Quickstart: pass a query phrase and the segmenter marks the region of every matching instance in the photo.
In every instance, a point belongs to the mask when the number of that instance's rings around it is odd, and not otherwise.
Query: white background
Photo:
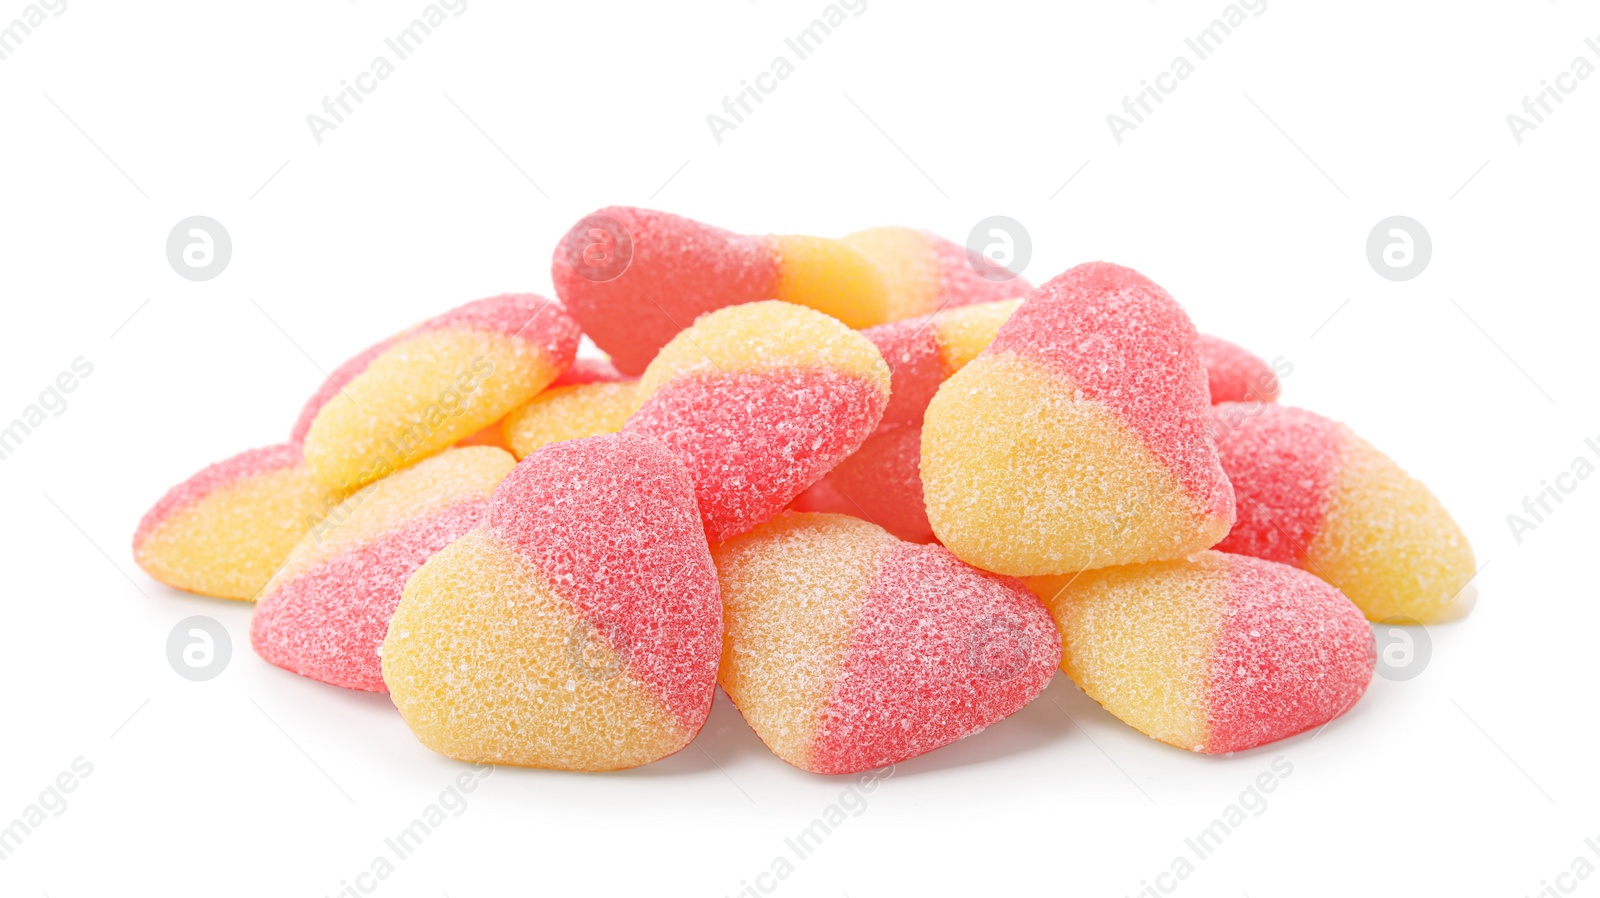
[[[9,421],[79,355],[95,366],[69,402],[0,464],[7,591],[0,631],[0,826],[81,755],[94,765],[69,802],[0,863],[0,893],[59,897],[116,894],[337,895],[462,769],[416,743],[384,697],[348,693],[273,669],[248,651],[248,605],[186,596],[152,583],[127,548],[138,517],[170,485],[236,450],[279,441],[323,372],[377,338],[456,303],[507,290],[549,291],[550,248],[579,215],[608,203],[656,206],[743,231],[834,235],[889,222],[930,228],[959,240],[989,214],[1014,216],[1031,231],[1033,281],[1097,257],[1135,266],[1171,290],[1201,327],[1293,363],[1284,398],[1346,421],[1434,488],[1469,533],[1482,564],[1475,614],[1431,631],[1432,664],[1408,683],[1378,679],[1358,707],[1323,731],[1224,759],[1193,756],[1146,739],[1100,710],[1061,675],[1038,701],[988,732],[903,765],[775,891],[786,896],[985,894],[1134,895],[1280,755],[1294,772],[1177,890],[1181,895],[1536,894],[1600,836],[1594,741],[1598,478],[1587,481],[1519,545],[1505,519],[1600,436],[1594,360],[1600,76],[1588,80],[1518,145],[1505,118],[1600,37],[1600,11],[1578,2],[1292,4],[1271,0],[1119,145],[1105,121],[1226,4],[1157,2],[937,4],[868,0],[739,127],[715,142],[705,119],[819,13],[823,0],[527,4],[469,0],[319,145],[305,121],[425,6],[413,2],[119,3],[71,0],[0,63],[1,419]],[[591,894],[733,896],[846,787],[785,766],[721,698],[695,746],[647,768],[604,776],[498,769],[375,895]],[[1368,230],[1395,213],[1418,218],[1433,236],[1432,264],[1412,282],[1380,280],[1364,256]],[[217,680],[193,684],[167,666],[167,632],[195,613],[217,618],[233,633],[233,661]],[[235,244],[230,267],[204,284],[178,278],[163,253],[172,225],[197,213],[221,220]],[[1600,878],[1562,883],[1600,897]],[[2,0],[0,25],[25,5]]]

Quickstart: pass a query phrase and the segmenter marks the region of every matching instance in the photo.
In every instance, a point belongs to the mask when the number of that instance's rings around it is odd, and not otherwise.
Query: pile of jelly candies
[[[1364,695],[1377,659],[1369,621],[1437,622],[1465,613],[1459,597],[1476,570],[1468,541],[1431,491],[1343,424],[1278,403],[1278,371],[1240,346],[1196,332],[1180,304],[1138,271],[1101,261],[1078,265],[1037,286],[930,232],[884,226],[837,238],[737,234],[664,212],[613,206],[579,220],[553,251],[554,298],[513,293],[467,303],[380,341],[336,369],[304,406],[285,441],[213,464],[163,495],[136,528],[133,555],[150,577],[177,589],[254,603],[251,645],[271,665],[342,688],[385,693],[424,746],[464,761],[596,772],[648,764],[688,746],[706,721],[718,685],[775,755],[807,772],[848,774],[906,760],[981,731],[1035,700],[1059,669],[1111,714],[1158,741],[1210,755],[1247,749],[1329,723]]]

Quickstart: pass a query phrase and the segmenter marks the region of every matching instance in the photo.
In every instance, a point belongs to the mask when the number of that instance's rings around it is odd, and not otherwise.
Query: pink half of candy
[[[703,531],[695,517],[690,476],[666,447],[648,437],[624,432],[547,445],[525,458],[495,491],[487,526],[551,583],[578,612],[606,635],[624,657],[627,671],[666,706],[690,734],[699,730],[709,709],[721,645],[721,614],[716,577]]]
[[[1210,404],[1206,375],[1195,351],[1196,332],[1186,313],[1165,290],[1135,270],[1107,262],[1091,262],[1073,268],[1037,288],[1001,328],[986,354],[1009,352],[1044,366],[1114,412],[1173,474],[1206,516],[1226,517],[1233,498],[1208,440],[1205,410]]]
[[[1211,404],[1226,402],[1272,402],[1278,398],[1280,388],[1278,374],[1266,361],[1242,347],[1221,338],[1202,333],[1197,336],[1196,348],[1207,373]]]
[[[1338,423],[1306,410],[1286,406],[1245,404],[1220,404],[1212,410],[1213,430],[1220,458],[1235,488],[1237,503],[1234,527],[1217,546],[1218,550],[1301,566],[1321,526],[1340,470],[1342,435]]]
[[[1228,597],[1212,648],[1209,699],[1209,736],[1204,751],[1215,754],[1247,749],[1316,727],[1344,713],[1366,692],[1375,664],[1375,640],[1358,608],[1338,590],[1295,568],[1241,556],[1228,556]]]
[[[428,559],[485,520],[490,494],[516,463],[509,453],[491,446],[450,449],[353,493],[297,544],[259,597],[251,626],[251,644],[262,658],[294,673],[345,688],[385,693],[379,650],[407,581]]]
[[[726,372],[714,377],[683,377],[659,389],[629,421],[624,432],[652,435],[673,449],[695,475],[701,512],[712,543],[722,541],[771,517],[861,443],[878,424],[885,399],[878,385],[848,373],[819,368],[795,368],[754,372]]]
[[[779,269],[769,245],[760,238],[738,234],[665,212],[631,207],[607,207],[587,216],[567,232],[555,250],[551,270],[556,292],[596,345],[609,354],[617,369],[634,377],[643,371],[660,347],[702,314],[724,307],[776,296]]]
[[[936,330],[930,317],[919,316],[872,327],[862,332],[880,351],[891,372],[891,395],[882,419],[882,425],[911,424],[919,425],[931,400],[949,374],[940,351]]]
[[[974,734],[1019,710],[1048,686],[1060,657],[1059,637],[1044,610],[1015,579],[980,572],[962,563],[942,547],[901,544],[887,551],[862,601],[839,676],[821,714],[812,749],[813,770],[825,773],[847,773],[895,763]]]
[[[848,514],[874,523],[902,540],[917,543],[928,543],[937,541],[927,517],[920,471],[921,425],[882,426],[824,479],[806,491],[790,506],[799,511],[830,512]]]
[[[368,542],[360,543],[269,589],[262,597],[251,625],[251,640],[257,654],[273,664],[312,679],[349,689],[386,693],[378,651],[409,576],[437,552],[477,525],[487,511],[487,500],[481,499],[450,506],[409,522]]]

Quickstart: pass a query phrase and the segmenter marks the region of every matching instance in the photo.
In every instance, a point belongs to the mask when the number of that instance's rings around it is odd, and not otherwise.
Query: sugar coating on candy
[[[993,341],[1002,326],[1022,304],[1021,298],[1001,301],[979,303],[941,311],[931,316],[943,366],[947,374],[952,374],[980,355]]]
[[[549,446],[524,460],[497,490],[489,529],[514,546],[558,587],[572,584],[571,601],[589,619],[625,648],[628,671],[649,686],[689,729],[697,729],[708,711],[721,637],[716,578],[705,539],[698,528],[691,483],[686,471],[663,445],[647,437],[617,434]]]
[[[326,520],[298,543],[260,597],[251,625],[251,643],[263,659],[298,674],[346,688],[385,692],[378,652],[407,579],[432,555],[483,522],[492,491],[516,463],[504,450],[477,447],[450,450],[356,492],[328,514]]]
[[[529,322],[529,310],[525,302],[515,301],[511,294],[468,303],[445,312],[366,348],[333,370],[303,407],[292,429],[290,442],[302,443],[316,416],[323,406],[398,340],[425,332],[459,325],[512,337],[522,337]],[[587,360],[582,372],[574,373],[573,377],[582,377],[586,371],[596,379],[604,379],[608,363]]]
[[[1178,747],[1206,753],[1222,753],[1254,747],[1325,723],[1347,710],[1368,686],[1375,659],[1373,637],[1355,606],[1336,590],[1303,571],[1267,561],[1209,551],[1190,559],[1108,568],[1075,575],[1030,578],[1028,585],[1045,601],[1061,630],[1063,649],[1062,670],[1107,710],[1148,736]]]
[[[827,370],[803,369],[709,377],[690,377],[661,389],[628,421],[626,432],[654,435],[672,448],[693,473],[708,538],[722,541],[775,514],[857,446],[875,427],[885,400],[884,392],[857,378]]]
[[[1046,610],[1016,579],[983,573],[960,562],[943,547],[900,543],[885,554],[857,613],[849,649],[814,738],[811,767],[819,772],[855,772],[902,761],[976,733],[1022,708],[1047,686],[1061,657],[1059,634]]]
[[[920,422],[927,406],[943,381],[978,355],[987,347],[1004,321],[1020,305],[1020,301],[1004,301],[963,307],[896,321],[866,329],[861,333],[878,347],[891,371],[892,387],[890,403],[884,414],[883,426]]]
[[[324,380],[317,390],[306,402],[292,428],[290,442],[297,444],[302,443],[317,415],[328,401],[342,390],[344,386],[365,370],[371,362],[385,352],[400,336],[388,338],[361,351],[334,369]]]
[[[1050,610],[1060,629],[1063,648],[1062,671],[1092,698],[1124,722],[1151,737],[1178,747],[1202,751],[1208,735],[1207,701],[1210,667],[1217,628],[1227,596],[1228,562],[1220,553],[1206,552],[1189,561],[1160,562],[1099,569],[1083,573],[1034,577],[1024,580]]]
[[[235,485],[244,480],[298,467],[302,464],[303,458],[297,445],[277,444],[242,452],[225,460],[209,465],[186,480],[169,489],[142,517],[134,537],[135,548],[142,543],[160,523],[179,510],[199,502],[218,490]]]
[[[887,294],[874,265],[840,241],[822,238],[745,236],[664,212],[628,207],[608,207],[585,217],[568,232],[556,249],[551,271],[557,293],[597,346],[609,354],[617,370],[634,377],[644,370],[659,349],[704,313],[744,303],[778,299],[816,308],[858,327],[882,322]]]
[[[1236,499],[1236,521],[1230,533],[1216,546],[1219,550],[1303,567],[1309,547],[1320,530],[1338,474],[1342,437],[1337,423],[1298,408],[1261,406],[1255,403],[1220,404],[1212,410],[1213,430],[1219,458],[1233,485]]]
[[[1233,497],[1209,438],[1205,376],[1194,350],[1194,331],[1180,307],[1158,287],[1130,269],[1093,262],[1067,272],[1039,288],[1004,323],[988,349],[944,382],[924,416],[921,464],[927,515],[937,537],[961,559],[987,570],[1016,575],[1040,575],[1184,556],[1216,544],[1233,522]]]
[[[918,423],[939,387],[948,375],[940,355],[936,334],[925,317],[892,322],[861,331],[879,350],[890,370],[892,386],[889,403],[883,415],[883,422],[889,426]]]
[[[722,640],[716,578],[687,473],[666,448],[648,437],[616,433],[550,445],[525,458],[495,491],[487,522],[437,554],[413,576],[393,617],[383,649],[383,673],[398,708],[418,738],[436,751],[461,759],[565,769],[607,770],[647,763],[686,746],[708,714]]]
[[[816,508],[811,510],[833,510],[865,518],[903,540],[916,543],[934,542],[935,538],[927,517],[920,472],[921,426],[901,425],[879,429],[830,473],[825,481],[838,498],[833,508]]]
[[[1228,557],[1228,596],[1212,650],[1209,683],[1207,753],[1222,753],[1247,749],[1316,727],[1344,713],[1366,692],[1377,659],[1374,637],[1359,609],[1340,591],[1309,574],[1288,566],[1243,556]]]
[[[722,585],[726,621],[720,682],[755,731],[778,756],[802,769],[820,773],[848,773],[897,762],[972,734],[1020,708],[1047,684],[1060,657],[1059,639],[1045,610],[1016,580],[988,575],[960,563],[940,547],[902,543],[874,525],[849,516],[789,512],[713,549]]]
[[[1206,376],[1194,348],[1196,333],[1186,314],[1165,290],[1132,269],[1097,261],[1078,266],[1047,282],[1008,318],[989,347],[990,354],[1010,353],[1036,362],[1082,392],[1084,398],[1108,406],[1176,476],[1203,514],[1223,516],[1231,506],[1231,495],[1206,435],[1209,398]]]
[[[1453,602],[1476,572],[1475,556],[1463,532],[1434,494],[1392,460],[1343,425],[1302,409],[1250,403],[1220,405],[1212,410],[1219,454],[1239,498],[1239,521],[1218,548],[1289,563],[1313,573],[1342,590],[1373,622],[1404,616],[1425,624],[1449,618],[1461,611]]]
[[[304,444],[307,464],[321,483],[347,488],[356,488],[435,453],[497,421],[514,408],[525,403],[557,377],[572,361],[578,338],[577,325],[553,302],[531,294],[509,294],[467,304],[398,337],[322,405],[307,431]]]
[[[620,431],[637,405],[637,389],[634,382],[602,382],[547,388],[527,404],[507,415],[502,425],[504,440],[519,460],[547,444]]]
[[[317,484],[304,465],[299,445],[288,443],[250,450],[209,466],[168,491],[141,519],[132,542],[136,561],[152,578],[175,588],[223,598],[252,600],[280,565],[298,540],[344,497],[342,492]]]
[[[1277,374],[1267,362],[1242,347],[1221,338],[1199,333],[1195,347],[1207,373],[1210,399],[1213,404],[1225,402],[1273,402],[1278,398],[1280,386]]]
[[[769,301],[741,305],[704,316],[692,328],[663,347],[639,381],[643,400],[647,400],[666,383],[694,374],[714,375],[735,372],[755,373],[804,366],[836,370],[868,381],[888,392],[891,374],[879,351],[862,335],[830,317],[794,304]]]
[[[385,693],[378,652],[407,580],[428,558],[480,523],[488,504],[482,500],[435,512],[384,534],[380,542],[355,546],[268,590],[251,624],[251,640],[257,655],[275,665],[305,677],[345,688]]]
[[[973,269],[967,248],[932,233],[904,227],[887,226],[868,229],[847,235],[842,241],[858,251],[876,266],[887,288],[888,299],[887,322],[924,314],[940,309],[1014,298],[1025,295],[1032,290],[1031,284],[1019,277],[996,281],[984,277]]]
[[[666,212],[630,207],[608,207],[583,218],[565,235],[555,250],[551,274],[558,296],[594,343],[609,354],[618,371],[637,377],[663,345],[703,314],[727,306],[775,296],[779,269],[770,247],[760,238],[741,235]],[[623,271],[587,272],[584,258],[604,260],[625,235],[628,260]],[[624,236],[609,232],[620,225]]]
[[[724,636],[719,681],[751,727],[776,755],[798,768],[812,770],[812,747],[827,702],[845,660],[861,599],[867,593],[882,557],[896,545],[892,536],[869,523],[844,516],[787,513],[713,549],[724,606]]]
[[[673,714],[632,677],[616,671],[618,652],[564,597],[553,584],[486,528],[478,528],[438,552],[413,575],[394,614],[382,650],[382,674],[397,708],[415,736],[430,749],[458,760],[558,769],[602,771],[638,766],[668,755],[686,745],[692,734],[683,732]]]
[[[834,239],[802,236],[777,236],[768,238],[778,265],[779,275],[775,293],[772,298],[809,307],[834,317],[853,329],[868,327],[888,320],[888,295],[878,269],[864,256],[843,242]]]
[[[1454,603],[1477,571],[1474,553],[1463,531],[1434,494],[1422,482],[1409,475],[1396,462],[1340,424],[1343,435],[1339,471],[1320,530],[1308,547],[1303,567],[1336,586],[1360,606],[1370,620],[1379,622],[1402,616],[1425,624],[1454,618],[1465,610]]]
[[[889,395],[889,372],[880,354],[866,338],[819,312],[778,301],[735,306],[707,315],[664,347],[639,382],[641,405],[628,421],[624,432],[646,434],[664,442],[691,471],[708,538],[717,543],[770,518],[857,447],[878,424]]]
[[[1065,389],[1051,373],[1014,355],[978,358],[947,381],[931,405],[923,427],[920,460],[926,509],[933,532],[960,558],[983,569],[1020,576],[1076,571],[1124,563],[1183,556],[1204,548],[1224,536],[1232,519],[1200,517],[1170,472],[1112,410]]]

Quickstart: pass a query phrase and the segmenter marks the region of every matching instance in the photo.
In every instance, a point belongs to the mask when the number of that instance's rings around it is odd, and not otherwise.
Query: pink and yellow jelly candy
[[[507,294],[462,305],[366,351],[335,371],[302,414],[306,462],[315,477],[324,484],[352,490],[436,453],[490,425],[537,394],[571,364],[579,337],[578,327],[555,302],[530,294]]]
[[[943,383],[924,416],[920,466],[928,516],[935,535],[958,557],[983,569],[1014,575],[1040,575],[1184,556],[1217,543],[1233,523],[1233,497],[1207,433],[1207,378],[1195,351],[1195,331],[1181,308],[1164,290],[1133,270],[1106,263],[1089,263],[1070,270],[1035,290],[1001,328],[987,350]]]
[[[1211,404],[1226,402],[1273,402],[1278,398],[1280,387],[1277,371],[1264,360],[1242,347],[1221,338],[1199,333],[1196,344],[1197,352],[1207,373]]]
[[[434,751],[460,760],[545,768],[599,771],[638,766],[685,748],[703,724],[710,709],[721,643],[721,609],[716,578],[688,474],[667,448],[646,436],[611,434],[546,446],[520,462],[491,498],[488,521],[435,554],[408,582],[382,647],[382,673],[395,705],[417,738]]]
[[[173,588],[221,598],[253,600],[300,539],[340,502],[345,493],[319,484],[306,468],[299,445],[291,443],[250,450],[209,466],[167,492],[141,519],[132,542],[136,562],[152,578]]]
[[[868,519],[904,540],[931,543],[935,538],[927,518],[920,472],[921,426],[925,409],[943,381],[981,353],[1022,300],[978,303],[884,324],[861,331],[879,349],[891,371],[891,399],[877,430],[825,478],[792,503],[796,510],[846,513]]]
[[[588,215],[569,230],[555,250],[551,274],[559,297],[596,345],[609,354],[618,370],[637,377],[665,344],[704,313],[738,304],[775,299],[815,308],[857,328],[885,322],[887,294],[877,269],[863,256],[839,240],[798,236],[746,236],[664,212],[630,207],[609,207]]]
[[[866,329],[861,333],[877,346],[891,372],[892,394],[882,421],[884,427],[900,424],[921,424],[925,410],[943,382],[979,355],[993,340],[1000,328],[1021,304],[1021,299],[976,304],[892,322]]]
[[[620,373],[609,360],[585,357],[579,357],[549,386],[554,387],[633,380]]]
[[[879,352],[865,337],[825,314],[788,303],[769,301],[729,307],[704,316],[664,347],[638,382],[640,407],[629,420],[624,432],[650,435],[666,444],[691,471],[707,535],[716,543],[766,521],[858,447],[879,423],[890,393],[890,374]]]
[[[527,404],[507,415],[502,425],[504,441],[518,460],[548,444],[621,431],[637,405],[637,387],[634,381],[577,384],[549,388],[536,396]]]
[[[968,252],[966,248],[930,232],[904,227],[886,226],[863,230],[845,236],[842,241],[868,258],[878,270],[887,290],[887,322],[922,315],[942,309],[1022,297],[1033,289],[1025,279]]]
[[[599,388],[613,383],[632,380],[622,376],[607,360],[577,358],[570,367],[526,405],[459,442],[457,446],[490,446],[511,452],[519,459],[546,443],[619,431],[632,409],[630,403],[616,399],[620,391]],[[560,388],[595,385],[596,389],[566,393],[569,398],[553,403],[560,410],[553,413],[549,408],[537,415],[529,411],[533,405],[551,396]],[[517,442],[512,441],[512,420],[520,415],[536,419],[536,423],[525,420],[516,428],[521,434]],[[574,402],[572,396],[585,396],[585,400]],[[598,397],[594,402],[586,397]]]
[[[1425,624],[1450,619],[1468,610],[1454,601],[1476,572],[1474,553],[1460,528],[1428,488],[1346,426],[1302,409],[1252,403],[1219,405],[1212,410],[1213,430],[1222,464],[1234,486],[1238,507],[1237,521],[1218,549],[1290,564],[1313,573],[1344,592],[1374,622],[1403,617]]]
[[[313,679],[351,689],[386,693],[378,653],[408,578],[435,553],[480,524],[486,515],[490,495],[516,464],[510,454],[497,448],[475,447],[448,450],[368,486],[348,497],[294,547],[284,564],[261,592],[251,623],[251,642],[257,653],[272,664]]]
[[[867,438],[857,450],[840,462],[826,478],[811,487],[790,505],[794,510],[840,513],[862,518],[885,529],[899,539],[919,543],[934,542],[935,538],[926,515],[919,465],[921,434],[920,425],[897,425],[880,428]]]
[[[1031,578],[1028,585],[1046,602],[1060,629],[1063,651],[1061,668],[1083,691],[1118,718],[1148,736],[1177,747],[1211,755],[1244,750],[1315,728],[1342,714],[1366,692],[1376,661],[1374,638],[1359,610],[1339,591],[1311,575],[1288,566],[1209,550],[1192,559],[1109,568],[1073,575]]]
[[[1045,609],[1018,581],[969,568],[941,547],[904,543],[872,524],[844,515],[788,513],[713,549],[724,601],[725,626],[720,683],[753,729],[777,756],[803,770],[826,774],[857,772],[905,760],[978,732],[1022,708],[1049,684],[1060,657],[1060,640]]]

